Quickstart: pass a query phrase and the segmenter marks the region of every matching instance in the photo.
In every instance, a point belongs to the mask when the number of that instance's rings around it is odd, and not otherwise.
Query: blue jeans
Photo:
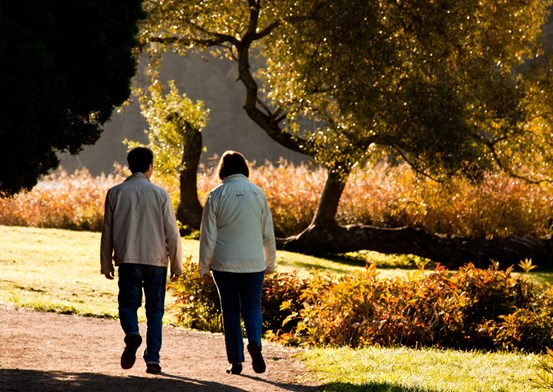
[[[119,268],[119,293],[118,297],[120,322],[126,336],[139,333],[137,310],[142,305],[142,291],[144,291],[147,323],[146,346],[144,353],[144,359],[146,363],[159,363],[160,359],[159,354],[162,342],[162,321],[164,313],[164,305],[167,275],[167,268],[140,264],[121,264]]]
[[[261,349],[262,323],[261,300],[264,276],[264,272],[252,273],[234,273],[217,271],[213,271],[214,280],[218,290],[222,311],[224,332],[227,357],[229,363],[235,363],[244,362],[244,348],[241,324],[241,315],[242,315],[249,343],[257,343]]]

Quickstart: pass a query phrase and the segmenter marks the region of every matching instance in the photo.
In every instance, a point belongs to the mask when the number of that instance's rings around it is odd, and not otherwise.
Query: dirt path
[[[292,357],[295,350],[264,342],[263,352],[267,363],[267,372],[261,375],[254,374],[250,362],[246,362],[242,375],[228,375],[225,371],[227,366],[223,336],[171,327],[164,327],[163,344],[161,355],[162,375],[147,375],[141,356],[137,356],[137,362],[131,370],[120,369],[120,356],[124,347],[122,331],[117,321],[21,310],[0,305],[0,391],[89,391],[100,392],[123,391],[135,392],[166,391],[316,391],[316,385],[301,381],[309,378],[300,362]],[[141,324],[141,330],[144,335],[145,326]]]

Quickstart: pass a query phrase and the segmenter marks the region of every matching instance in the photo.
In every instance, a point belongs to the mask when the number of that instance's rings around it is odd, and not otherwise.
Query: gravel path
[[[267,372],[260,375],[253,372],[248,354],[242,375],[228,375],[225,371],[227,364],[222,334],[213,334],[164,326],[161,356],[162,375],[147,375],[141,356],[137,356],[137,362],[131,370],[120,369],[120,356],[124,347],[123,334],[118,321],[22,310],[0,305],[0,391],[90,391],[99,392],[122,391],[137,392],[160,391],[314,391],[318,389],[316,384],[312,383],[301,362],[292,356],[297,350],[265,342],[263,351],[267,364]],[[141,333],[145,334],[145,326],[141,324]]]

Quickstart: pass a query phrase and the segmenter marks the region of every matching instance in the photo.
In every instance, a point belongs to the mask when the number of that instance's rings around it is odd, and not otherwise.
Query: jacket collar
[[[144,173],[140,172],[137,172],[128,177],[125,181],[135,179],[140,179],[144,180],[149,181],[149,180]]]
[[[239,173],[231,175],[227,177],[222,181],[225,182],[230,180],[241,179],[247,179],[247,177],[242,174]]]

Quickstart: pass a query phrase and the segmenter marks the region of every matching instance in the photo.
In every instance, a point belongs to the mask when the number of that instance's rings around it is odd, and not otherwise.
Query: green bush
[[[175,312],[176,322],[184,327],[212,332],[222,332],[221,314],[217,289],[213,282],[207,283],[202,280],[199,276],[198,264],[191,261],[192,257],[188,256],[183,264],[183,272],[178,281],[170,284],[169,288],[174,294],[175,300],[171,307]]]

